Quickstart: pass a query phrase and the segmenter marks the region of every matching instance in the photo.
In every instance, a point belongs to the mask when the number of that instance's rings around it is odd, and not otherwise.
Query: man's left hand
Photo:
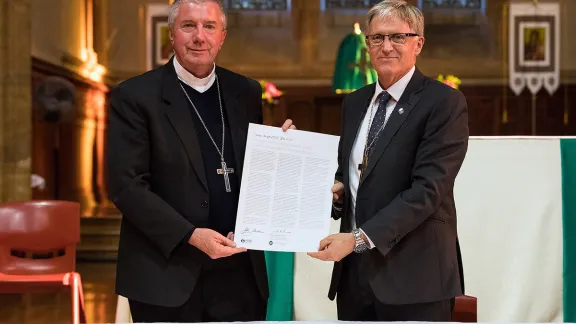
[[[293,126],[293,121],[291,119],[287,119],[284,123],[281,128],[285,133],[288,129],[292,129],[296,130],[296,126],[294,124]]]
[[[309,252],[308,255],[314,258],[325,261],[334,261],[338,262],[348,255],[353,252],[355,245],[355,241],[354,237],[352,233],[339,233],[328,236],[320,242],[319,252]]]

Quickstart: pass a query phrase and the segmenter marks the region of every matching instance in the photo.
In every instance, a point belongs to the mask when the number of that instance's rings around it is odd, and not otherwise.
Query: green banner
[[[346,36],[341,43],[338,51],[334,70],[333,81],[333,90],[337,93],[348,93],[354,91],[367,85],[376,82],[377,78],[376,72],[372,67],[369,54],[367,50],[366,44],[364,39],[365,35],[361,33],[359,34],[353,33]]]
[[[267,321],[293,321],[293,310],[294,306],[293,299],[294,271],[294,253],[286,252],[265,252],[270,294],[267,313]]]
[[[561,146],[562,172],[562,191],[563,213],[563,300],[564,322],[576,323],[576,139],[561,139]]]

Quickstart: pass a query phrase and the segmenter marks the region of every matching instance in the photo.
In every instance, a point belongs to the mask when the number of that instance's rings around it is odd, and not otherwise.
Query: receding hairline
[[[402,0],[385,0],[373,6],[368,12],[365,23],[365,29],[366,31],[370,30],[370,23],[376,18],[385,18],[398,20],[407,24],[413,31],[421,36],[424,36],[424,17],[422,13],[418,8],[408,4]]]
[[[222,3],[218,0],[175,0],[170,6],[168,12],[168,26],[171,30],[173,28],[177,17],[179,14],[181,5],[186,4],[194,4],[199,5],[209,3],[214,3],[219,7],[221,16],[221,22],[225,31],[227,27],[227,18]]]

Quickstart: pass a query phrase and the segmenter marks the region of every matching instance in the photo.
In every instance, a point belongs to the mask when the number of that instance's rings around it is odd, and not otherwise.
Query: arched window
[[[485,4],[486,0],[418,0],[418,5],[420,9],[424,11],[439,10],[455,10],[476,11],[485,12]]]
[[[291,0],[227,0],[223,3],[226,10],[246,10],[263,11],[267,10],[282,11],[290,10]]]
[[[322,0],[322,10],[347,9],[368,9],[374,5],[382,1],[383,0]]]

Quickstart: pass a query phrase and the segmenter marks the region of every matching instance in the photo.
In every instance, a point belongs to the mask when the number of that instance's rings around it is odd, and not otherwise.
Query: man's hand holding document
[[[318,250],[319,242],[329,234],[333,196],[331,189],[334,184],[334,176],[337,169],[338,136],[295,130],[284,132],[280,128],[260,125],[250,124],[248,133],[235,231],[234,240],[239,247],[256,250],[295,252],[312,252]]]

